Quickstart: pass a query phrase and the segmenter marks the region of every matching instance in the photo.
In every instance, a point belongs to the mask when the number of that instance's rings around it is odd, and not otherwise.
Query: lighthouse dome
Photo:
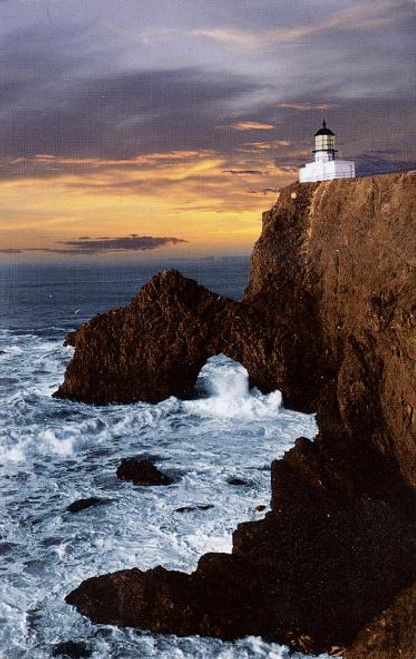
[[[322,127],[316,132],[314,136],[316,137],[319,136],[335,136],[335,134],[328,128],[325,120],[323,120],[322,125]]]

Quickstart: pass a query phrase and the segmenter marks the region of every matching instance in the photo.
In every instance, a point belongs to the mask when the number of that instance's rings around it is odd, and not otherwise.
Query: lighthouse
[[[314,135],[315,142],[314,157],[314,161],[303,166],[299,170],[299,179],[300,183],[321,181],[344,178],[351,178],[355,177],[355,166],[354,162],[341,160],[337,159],[337,153],[335,140],[336,136],[327,126],[324,118],[321,128]]]

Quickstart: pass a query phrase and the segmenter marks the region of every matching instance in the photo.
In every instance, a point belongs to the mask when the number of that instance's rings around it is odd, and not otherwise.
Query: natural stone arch
[[[199,373],[208,358],[227,350],[232,321],[240,304],[212,292],[174,270],[159,274],[143,287],[127,307],[113,309],[105,314],[96,316],[68,338],[67,342],[75,347],[75,353],[66,373],[64,382],[54,396],[99,403],[144,401],[157,402],[172,395],[184,399],[192,397],[194,386]]]

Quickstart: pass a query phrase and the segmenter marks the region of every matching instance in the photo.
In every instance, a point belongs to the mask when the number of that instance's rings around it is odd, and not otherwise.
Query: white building
[[[325,120],[323,120],[322,126],[315,134],[315,147],[314,152],[315,161],[302,166],[299,170],[299,180],[301,183],[306,182],[313,182],[344,178],[351,178],[355,177],[355,164],[351,161],[337,160],[336,157],[337,150],[335,148],[335,135],[327,126]]]

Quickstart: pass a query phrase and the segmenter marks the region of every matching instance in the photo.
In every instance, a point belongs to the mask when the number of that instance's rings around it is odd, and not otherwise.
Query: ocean
[[[159,565],[192,573],[201,554],[212,551],[231,552],[231,534],[239,521],[260,519],[270,507],[270,463],[290,448],[299,435],[313,438],[317,430],[314,417],[282,408],[280,391],[265,395],[249,388],[245,368],[221,355],[209,360],[201,371],[198,389],[204,391],[203,398],[187,401],[170,398],[155,405],[140,403],[125,405],[93,406],[50,397],[62,381],[73,350],[62,346],[65,335],[96,314],[127,303],[155,272],[174,267],[220,294],[240,299],[250,276],[247,257],[196,261],[81,264],[4,264],[0,266],[0,464],[0,657],[6,659],[44,659],[59,655],[59,644],[69,641],[80,644],[91,659],[160,657],[168,659],[203,658],[230,659],[303,657],[285,647],[252,636],[229,643],[216,639],[153,634],[145,631],[93,624],[64,602],[64,596],[88,577],[131,567],[146,569]],[[116,468],[124,457],[149,456],[161,470],[175,479],[169,487],[139,487],[116,479]],[[74,500],[90,497],[104,498],[104,503],[73,514],[66,509]],[[236,476],[246,484],[235,486],[228,481]]]

